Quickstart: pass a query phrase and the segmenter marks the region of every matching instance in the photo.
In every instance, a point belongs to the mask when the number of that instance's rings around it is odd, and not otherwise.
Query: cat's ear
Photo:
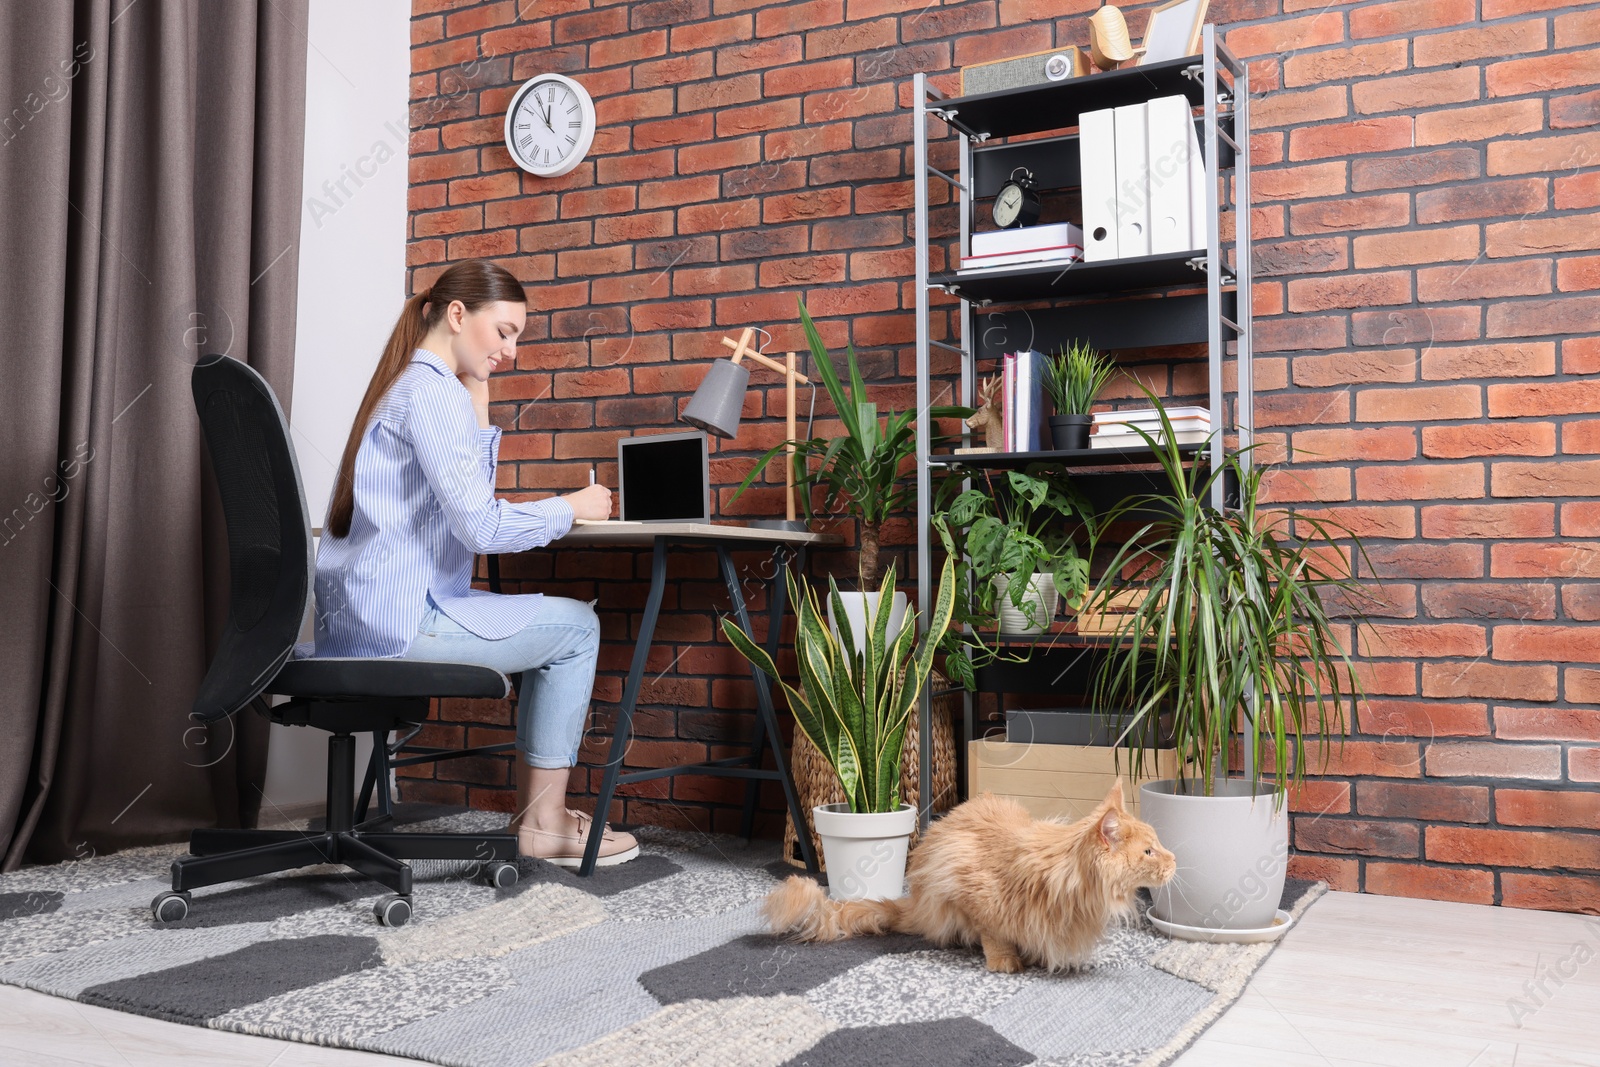
[[[1116,848],[1122,840],[1123,828],[1121,814],[1116,808],[1106,811],[1099,819],[1098,828],[1099,834],[1102,840],[1108,848]]]
[[[1126,812],[1126,805],[1121,778],[1115,781],[1101,805],[1113,811]]]

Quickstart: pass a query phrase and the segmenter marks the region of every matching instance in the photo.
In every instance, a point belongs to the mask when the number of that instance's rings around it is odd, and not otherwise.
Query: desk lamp
[[[805,531],[807,524],[797,518],[793,463],[796,434],[796,384],[811,384],[806,377],[795,370],[795,353],[787,352],[785,362],[781,363],[749,347],[754,330],[746,327],[737,342],[725,335],[720,342],[734,351],[728,359],[716,359],[680,417],[684,421],[725,440],[736,437],[749,381],[749,369],[740,362],[745,358],[784,375],[786,391],[786,454],[787,517],[783,520],[751,520],[750,525],[758,528]]]

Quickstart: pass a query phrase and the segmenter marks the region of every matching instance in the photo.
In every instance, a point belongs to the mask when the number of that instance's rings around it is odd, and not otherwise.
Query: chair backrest
[[[284,413],[269,385],[256,371],[237,359],[214,353],[201,358],[191,374],[192,391],[221,496],[229,548],[230,576],[229,618],[193,706],[193,714],[206,722],[223,717],[245,707],[265,689],[291,654],[312,596],[313,546],[302,484]]]

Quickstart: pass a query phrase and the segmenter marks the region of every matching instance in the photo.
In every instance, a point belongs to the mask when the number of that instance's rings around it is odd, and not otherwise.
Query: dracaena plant
[[[787,573],[788,590],[798,616],[795,644],[799,689],[781,678],[771,658],[728,618],[723,620],[723,631],[737,650],[782,687],[799,728],[835,769],[853,813],[893,812],[899,809],[901,766],[906,727],[933,666],[934,654],[950,622],[955,596],[952,562],[946,560],[926,632],[916,641],[916,627],[909,618],[891,641],[888,634],[895,580],[894,564],[888,565],[875,613],[868,619],[869,635],[858,653],[833,577],[829,577],[829,596],[841,632],[835,637],[809,583]]]
[[[1215,775],[1227,773],[1229,744],[1243,719],[1243,739],[1259,775],[1266,763],[1280,804],[1290,781],[1300,781],[1306,770],[1306,740],[1344,734],[1343,701],[1361,690],[1342,631],[1365,623],[1356,605],[1364,595],[1349,573],[1340,539],[1361,545],[1348,529],[1323,518],[1261,504],[1262,466],[1247,466],[1232,453],[1214,470],[1199,462],[1184,467],[1169,419],[1157,396],[1145,389],[1161,417],[1161,438],[1142,433],[1161,466],[1165,484],[1155,492],[1127,498],[1103,517],[1102,531],[1118,520],[1135,521],[1156,513],[1111,553],[1103,576],[1086,598],[1091,605],[1102,605],[1123,588],[1121,576],[1135,573],[1150,592],[1122,622],[1100,662],[1094,696],[1097,708],[1118,708],[1138,775],[1156,732],[1136,727],[1170,710],[1181,781],[1194,779],[1185,789],[1211,795]],[[1219,511],[1210,504],[1214,484],[1229,474],[1237,483],[1238,504]]]
[[[876,403],[869,400],[853,346],[846,346],[847,383],[842,380],[802,300],[799,304],[800,317],[816,371],[836,409],[845,432],[838,437],[779,442],[760,457],[733,495],[734,500],[760,477],[768,463],[792,445],[795,482],[807,520],[814,517],[812,487],[823,487],[823,507],[830,512],[840,507],[860,522],[858,566],[859,589],[864,592],[878,585],[881,528],[887,516],[906,509],[914,500],[915,484],[901,472],[916,455],[916,410],[880,414]],[[933,419],[970,416],[972,409],[950,406],[934,406],[929,410]]]

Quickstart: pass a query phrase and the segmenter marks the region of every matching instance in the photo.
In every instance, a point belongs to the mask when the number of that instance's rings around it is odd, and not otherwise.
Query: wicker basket
[[[934,697],[931,716],[933,737],[931,757],[934,801],[931,810],[944,811],[955,805],[957,783],[953,721],[961,707],[961,694],[957,691]],[[845,801],[845,794],[832,767],[801,730],[796,729],[789,757],[801,809],[808,813],[817,805]],[[900,791],[902,801],[920,807],[919,713],[914,705],[904,743]],[[805,866],[798,853],[798,842],[792,818],[786,816],[783,855],[787,862],[798,867]],[[928,682],[936,691],[946,688],[948,683],[936,670]],[[819,864],[825,870],[820,840],[813,828],[811,838]],[[912,834],[909,845],[914,847],[920,834],[920,825]]]

